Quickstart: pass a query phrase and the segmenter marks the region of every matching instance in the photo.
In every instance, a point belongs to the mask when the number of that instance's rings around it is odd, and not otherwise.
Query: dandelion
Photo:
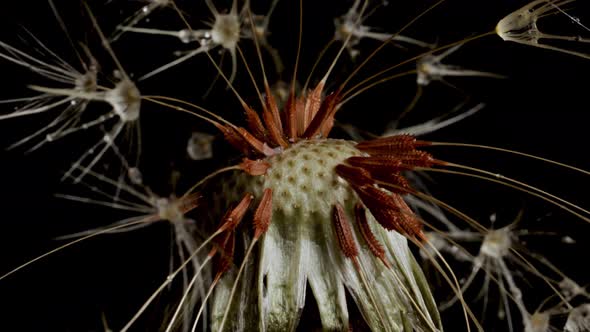
[[[583,169],[517,151],[473,143],[459,143],[415,136],[430,134],[480,113],[484,103],[447,107],[435,100],[431,106],[419,92],[413,97],[397,85],[427,86],[435,93],[436,86],[428,83],[452,76],[500,77],[496,73],[467,69],[479,67],[460,61],[473,43],[498,33],[504,40],[521,41],[518,33],[536,28],[537,21],[555,14],[583,32],[586,27],[563,6],[574,1],[532,1],[526,24],[514,23],[517,14],[509,14],[491,31],[499,16],[480,34],[455,38],[432,36],[423,40],[437,40],[436,46],[421,42],[421,34],[411,30],[447,5],[444,1],[428,3],[411,19],[394,23],[388,16],[381,32],[377,28],[381,11],[391,6],[356,0],[323,13],[317,5],[299,2],[298,39],[281,40],[281,20],[289,3],[273,1],[266,3],[207,0],[194,6],[170,1],[151,1],[116,26],[108,39],[103,34],[91,8],[85,9],[101,45],[86,54],[106,53],[116,68],[107,84],[100,84],[104,72],[84,64],[94,75],[87,85],[80,78],[87,77],[47,52],[38,58],[5,42],[0,57],[54,81],[49,86],[32,86],[41,96],[30,99],[19,115],[56,110],[51,103],[84,102],[74,119],[102,104],[111,110],[88,124],[60,120],[43,130],[60,134],[96,126],[103,130],[103,139],[89,150],[64,174],[64,180],[73,180],[78,190],[57,196],[70,202],[68,213],[75,211],[74,202],[107,209],[124,217],[73,232],[59,239],[67,243],[2,271],[0,285],[20,277],[66,253],[95,242],[114,241],[151,231],[169,244],[167,250],[126,240],[118,255],[131,254],[130,265],[143,260],[165,272],[156,275],[130,272],[116,275],[117,284],[125,284],[126,291],[115,291],[117,298],[130,297],[126,307],[98,304],[91,317],[59,325],[81,331],[97,327],[120,330],[241,331],[352,330],[393,331],[494,330],[502,320],[501,329],[535,332],[561,328],[577,332],[585,327],[588,296],[583,280],[553,264],[525,241],[534,232],[518,223],[502,227],[485,227],[467,200],[480,198],[485,184],[466,195],[464,203],[450,202],[428,178],[454,177],[449,184],[442,183],[442,193],[465,194],[458,179],[495,185],[534,199],[590,223],[590,212],[582,206],[525,181],[493,171],[494,167],[452,156],[452,152],[486,153],[501,161],[514,157],[584,177],[590,174]],[[147,73],[136,72],[124,48],[135,38],[158,38],[152,35],[169,35],[198,47]],[[199,94],[216,79],[185,60],[202,53],[227,87],[220,101],[215,95],[196,102],[178,96]],[[142,136],[142,155],[132,156],[114,143],[125,128],[140,126],[158,129]],[[167,75],[155,75],[174,67],[186,68],[187,81],[174,77],[173,95],[167,95]],[[214,50],[230,53],[233,68],[227,74],[209,53]],[[540,301],[521,284],[534,277],[547,293]],[[169,50],[154,49],[132,60],[155,62]],[[163,181],[161,168],[173,168],[173,179],[167,184],[152,184]],[[212,15],[208,28],[192,28],[192,21]],[[329,41],[320,53],[307,48],[321,37]],[[509,206],[509,197],[498,195],[484,203]],[[384,103],[372,103],[367,100],[383,89],[388,92]],[[169,14],[183,29],[161,23],[156,18]],[[323,17],[309,28],[304,18],[310,11]],[[348,138],[340,119],[353,123],[354,139]],[[391,124],[367,131],[363,124],[366,120]],[[471,296],[478,276],[483,276],[483,289],[476,297]],[[500,304],[495,317],[488,314],[488,301]],[[377,39],[376,47],[366,49],[360,39]],[[389,47],[392,41],[409,43],[408,50]],[[583,57],[585,52],[543,47]],[[403,107],[392,102],[398,96],[411,102]],[[151,85],[138,89],[136,82],[149,78]],[[162,270],[154,252],[165,255]],[[283,52],[286,41],[298,50]],[[106,160],[106,150],[114,152],[115,160]],[[585,44],[583,37],[573,41],[576,47]],[[553,317],[566,317],[562,325],[555,322]],[[492,285],[499,290],[495,296],[488,292]],[[93,288],[102,283],[83,280]],[[558,230],[559,238],[572,239]],[[169,165],[169,155],[177,156]]]

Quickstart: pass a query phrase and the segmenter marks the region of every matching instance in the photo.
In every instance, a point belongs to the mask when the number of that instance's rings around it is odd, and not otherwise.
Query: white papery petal
[[[394,232],[390,232],[382,228],[371,215],[367,214],[368,221],[375,236],[383,245],[387,258],[393,265],[391,269],[387,269],[384,264],[371,253],[357,229],[355,227],[355,235],[357,243],[361,243],[358,260],[366,280],[364,283],[349,259],[343,262],[341,266],[341,272],[345,283],[370,328],[374,331],[406,332],[442,330],[437,310],[425,280],[421,272],[417,267],[415,260],[408,247],[406,238]]]
[[[307,261],[308,276],[308,280],[318,307],[323,329],[330,331],[348,331],[348,313],[345,290],[339,273],[336,273],[340,259],[336,257],[342,255],[337,242],[334,236],[333,225],[325,220],[318,220],[307,227],[305,236],[309,239],[310,244],[309,257]]]
[[[254,285],[256,273],[256,266],[254,257],[250,257],[246,263],[238,284],[234,295],[230,302],[231,291],[234,284],[239,266],[234,266],[221,278],[212,295],[211,320],[211,331],[229,331],[233,332],[250,331],[254,331],[258,330],[258,322],[251,317],[258,317],[257,308],[257,294],[252,290],[252,285]],[[250,242],[246,236],[243,236],[243,244],[246,249]],[[229,310],[225,323],[222,328],[221,323],[225,314],[226,310]]]
[[[260,263],[258,274],[258,284],[259,306],[261,321],[261,331],[294,331],[298,324],[300,315],[305,303],[305,298],[307,275],[307,270],[310,242],[302,235],[305,222],[285,222],[282,215],[276,215],[261,242]]]

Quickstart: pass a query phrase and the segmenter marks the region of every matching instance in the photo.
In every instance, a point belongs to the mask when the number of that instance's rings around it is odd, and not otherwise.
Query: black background
[[[483,111],[460,123],[430,135],[427,139],[485,144],[527,152],[589,169],[590,163],[587,152],[589,60],[505,42],[494,35],[466,45],[446,62],[502,74],[510,79],[457,78],[448,80],[471,97],[471,105],[481,101],[487,105]],[[0,306],[3,331],[101,331],[101,313],[105,314],[112,328],[118,329],[141,304],[147,293],[162,281],[168,270],[170,232],[167,225],[160,225],[136,232],[93,239],[65,250],[0,281]],[[110,223],[124,216],[105,208],[74,203],[53,197],[54,193],[80,194],[79,187],[59,181],[60,176],[85,149],[100,138],[100,132],[89,132],[66,138],[27,155],[24,148],[0,152],[0,208],[0,274],[56,246],[54,237]],[[521,208],[525,211],[525,229],[551,231],[575,237],[577,245],[563,245],[557,237],[544,237],[531,243],[531,248],[546,256],[582,284],[588,283],[587,261],[589,225],[542,201],[472,179],[435,175],[430,186],[434,193],[485,223],[490,214],[497,213],[502,225],[507,224]],[[149,107],[142,111],[141,125],[144,136],[142,167],[148,183],[163,195],[171,191],[170,178],[173,171],[181,172],[179,188],[198,180],[212,165],[207,162],[190,162],[184,153],[185,145],[193,129],[214,133],[211,127],[184,115]],[[523,180],[586,207],[589,177],[540,162],[494,152],[463,149],[441,148],[433,151],[438,157],[477,166]],[[407,30],[407,34],[426,41],[442,44],[491,30],[500,17],[525,3],[517,1],[460,1],[447,1]],[[200,98],[216,73],[204,55],[138,85],[142,93],[179,96],[205,106],[231,119],[239,119],[239,105],[219,81],[206,101]],[[25,28],[69,61],[73,61],[71,49],[45,1],[30,0],[3,5],[1,16],[1,39],[26,51],[32,50]],[[342,109],[338,119],[375,134],[410,101],[415,91],[414,77],[407,77],[375,88],[353,100]],[[300,77],[307,75],[319,51],[333,33],[332,19],[346,10],[351,1],[304,1],[304,29]],[[129,34],[112,46],[129,73],[144,73],[172,58],[172,52],[185,46],[169,38],[137,36]],[[289,79],[296,51],[298,2],[285,0],[280,2],[271,24],[271,44],[278,48],[286,65],[285,79]],[[55,1],[73,38],[89,45],[109,76],[113,67],[94,32],[83,7],[70,1]],[[427,87],[418,107],[403,124],[410,125],[447,112],[464,99],[464,93],[436,82]],[[376,12],[367,23],[392,33],[430,5],[432,1],[418,1],[403,5],[393,2]],[[47,82],[21,68],[1,62],[1,99],[27,95],[26,84]],[[116,23],[142,4],[138,2],[111,1],[105,4],[102,0],[89,2],[104,31],[111,31]],[[6,146],[36,130],[51,119],[51,115],[0,121],[0,144]],[[387,47],[359,73],[360,78],[407,58],[417,50]],[[188,19],[199,28],[208,14],[205,6],[180,0],[178,5],[191,15]],[[337,86],[356,65],[345,54],[328,83],[329,90]],[[257,105],[251,85],[240,62],[236,85],[251,104]],[[152,15],[152,25],[162,24],[172,29],[182,27],[170,9]],[[589,21],[587,1],[576,1],[575,11],[585,23]],[[363,40],[359,59],[364,59],[379,43]],[[255,53],[250,40],[242,43],[250,63],[255,63]],[[148,312],[147,318],[138,326],[159,326],[153,310]],[[580,28],[563,19],[558,29],[581,32]],[[462,330],[460,321],[450,322],[447,331]],[[505,331],[503,323],[489,325],[491,331]],[[313,78],[316,83],[327,63],[322,63]],[[524,294],[544,298],[530,287]],[[254,11],[261,13],[267,6],[255,4]],[[164,296],[154,307],[165,304]],[[229,71],[229,60],[223,66]],[[333,59],[334,51],[325,58]]]

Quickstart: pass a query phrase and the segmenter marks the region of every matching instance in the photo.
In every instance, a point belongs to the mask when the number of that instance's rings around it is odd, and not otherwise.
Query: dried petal
[[[333,207],[333,220],[335,228],[338,241],[341,249],[344,254],[346,258],[352,258],[358,256],[358,249],[353,236],[351,227],[349,222],[346,217],[345,213],[342,207],[338,204]]]
[[[248,127],[250,131],[254,136],[260,140],[265,140],[266,135],[266,131],[259,116],[253,109],[249,107],[245,107],[245,112],[246,120]]]
[[[358,143],[356,147],[361,151],[372,154],[395,154],[400,152],[414,150],[416,147],[430,145],[430,142],[422,141],[417,140],[414,136],[406,134],[402,134],[400,135],[396,135],[375,139]]]
[[[222,225],[220,226],[220,230],[226,231],[234,231],[237,226],[244,216],[253,198],[253,195],[249,193],[246,193],[238,205],[234,208],[228,213],[224,217],[222,221]]]
[[[264,160],[253,160],[246,158],[244,158],[240,164],[240,169],[252,176],[257,176],[266,174],[266,172],[270,167],[270,163]]]
[[[262,198],[254,214],[253,221],[255,232],[254,239],[257,239],[263,234],[267,231],[272,219],[272,189],[266,188],[264,190]]]
[[[368,246],[370,251],[386,265],[389,269],[391,267],[385,256],[384,250],[382,246],[376,238],[371,230],[370,226],[366,217],[366,212],[360,203],[355,206],[355,213],[356,221],[359,227],[361,235],[362,235]]]

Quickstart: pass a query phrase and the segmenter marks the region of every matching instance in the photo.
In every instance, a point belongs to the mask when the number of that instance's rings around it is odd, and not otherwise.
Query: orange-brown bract
[[[355,242],[353,237],[350,223],[347,219],[346,214],[341,206],[337,204],[333,209],[333,219],[337,238],[341,249],[345,257],[354,259],[359,254],[358,249]]]
[[[271,221],[272,217],[272,189],[266,188],[264,192],[258,207],[255,212],[253,219],[253,223],[255,232],[254,237],[255,241],[267,231]]]
[[[366,211],[361,204],[357,204],[354,211],[356,220],[362,235],[372,253],[377,257],[389,268],[391,268],[391,264],[390,264],[385,256],[385,251],[383,247],[375,237],[375,236],[371,230],[366,217]]]
[[[265,174],[268,169],[270,165],[267,161],[263,160],[252,160],[247,158],[243,158],[243,162],[239,165],[240,169],[249,174],[255,176],[261,175]]]

